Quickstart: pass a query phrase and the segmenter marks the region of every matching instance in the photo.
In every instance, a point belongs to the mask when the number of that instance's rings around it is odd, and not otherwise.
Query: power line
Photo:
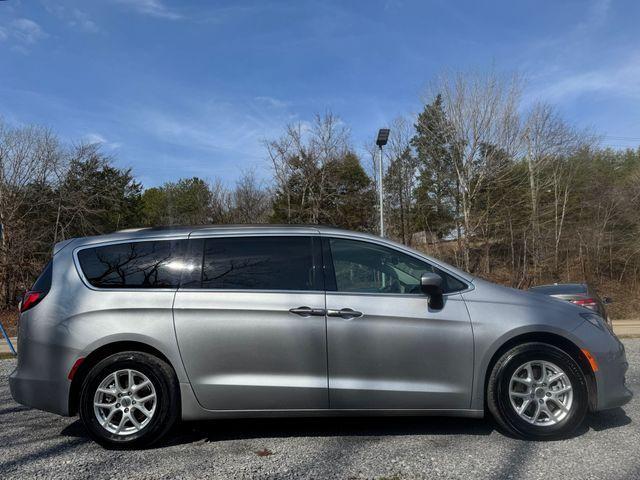
[[[613,140],[617,140],[640,141],[640,137],[621,136],[613,135],[604,135],[605,138],[609,138]]]

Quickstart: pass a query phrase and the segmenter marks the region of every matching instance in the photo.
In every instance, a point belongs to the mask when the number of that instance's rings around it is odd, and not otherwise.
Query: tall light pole
[[[384,238],[384,228],[383,205],[383,146],[387,144],[388,139],[390,130],[388,129],[380,129],[376,140],[376,144],[379,148],[380,157],[379,160],[379,182],[378,186],[379,194],[379,212],[380,218],[379,222],[380,228],[380,236]]]

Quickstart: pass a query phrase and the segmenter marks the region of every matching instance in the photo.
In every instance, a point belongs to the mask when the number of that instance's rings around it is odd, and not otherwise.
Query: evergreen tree
[[[415,228],[414,217],[416,206],[413,200],[417,161],[408,146],[396,157],[391,159],[384,178],[385,198],[385,213],[388,217],[387,230],[391,236],[398,238],[404,244],[410,244],[412,234]]]
[[[324,163],[298,157],[292,158],[289,162],[290,171],[286,184],[276,190],[273,202],[273,213],[271,219],[272,223],[311,223],[328,224],[350,229],[369,230],[374,227],[375,194],[372,182],[362,167],[359,158],[353,152],[347,151],[344,155]],[[320,192],[318,178],[323,178],[324,189]]]
[[[415,209],[415,224],[418,229],[428,231],[436,235],[440,238],[450,233],[456,224],[458,191],[455,172],[456,151],[452,128],[446,118],[441,95],[437,95],[432,104],[427,104],[422,112],[418,116],[415,126],[416,133],[411,142],[416,152],[419,173],[418,182],[415,193],[416,202]]]
[[[56,228],[58,229],[57,239],[107,233],[121,229],[139,226],[142,210],[141,197],[142,185],[136,181],[130,169],[121,169],[112,165],[111,160],[100,152],[97,145],[86,145],[76,148],[57,193],[58,197]]]
[[[174,183],[169,182],[160,187],[147,189],[142,196],[142,203],[145,220],[147,225],[194,225],[211,223],[211,214],[212,192],[207,183],[199,178],[194,177],[185,179],[181,179]]]
[[[352,152],[348,152],[345,156],[337,161],[332,167],[332,180],[335,187],[330,203],[325,210],[327,222],[347,229],[358,230],[369,230],[375,227],[374,213],[375,195],[372,182],[364,170],[357,156]]]

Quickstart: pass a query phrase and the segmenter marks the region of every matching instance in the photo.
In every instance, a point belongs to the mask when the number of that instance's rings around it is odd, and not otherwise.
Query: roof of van
[[[341,231],[345,233],[369,235],[365,233],[346,230],[331,226],[311,224],[214,224],[212,225],[174,226],[166,226],[148,227],[127,229],[114,232],[107,235],[125,235],[131,238],[165,236],[178,234],[199,236],[207,234],[256,231],[266,233],[271,232],[275,233],[284,231],[305,233],[334,232]]]
[[[226,229],[286,229],[305,228],[318,230],[325,229],[335,230],[337,227],[327,225],[311,224],[211,224],[207,225],[161,226],[122,229],[113,233],[146,232],[153,232],[176,231],[176,232]]]
[[[209,235],[258,232],[263,233],[297,233],[301,234],[308,233],[339,233],[361,237],[380,239],[380,237],[361,232],[353,231],[325,225],[307,224],[224,224],[218,225],[172,226],[145,227],[120,230],[111,233],[74,239],[76,244],[86,244],[125,240],[130,239],[174,237],[178,236],[189,237],[197,237]]]

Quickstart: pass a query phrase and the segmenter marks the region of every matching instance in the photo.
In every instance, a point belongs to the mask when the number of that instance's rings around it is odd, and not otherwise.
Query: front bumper
[[[604,332],[595,327],[586,320],[573,333],[579,337],[584,348],[588,350],[597,362],[598,370],[594,374],[596,382],[597,393],[594,411],[600,411],[623,406],[633,398],[633,392],[627,388],[625,376],[628,366],[624,346],[615,335],[608,332]]]
[[[599,370],[595,374],[598,389],[597,394],[597,405],[595,411],[597,411],[620,407],[628,403],[633,398],[633,393],[626,385],[626,380],[625,375],[628,368],[628,363],[624,351],[623,346],[621,352],[617,354],[608,353],[603,355],[596,354],[599,359]]]

